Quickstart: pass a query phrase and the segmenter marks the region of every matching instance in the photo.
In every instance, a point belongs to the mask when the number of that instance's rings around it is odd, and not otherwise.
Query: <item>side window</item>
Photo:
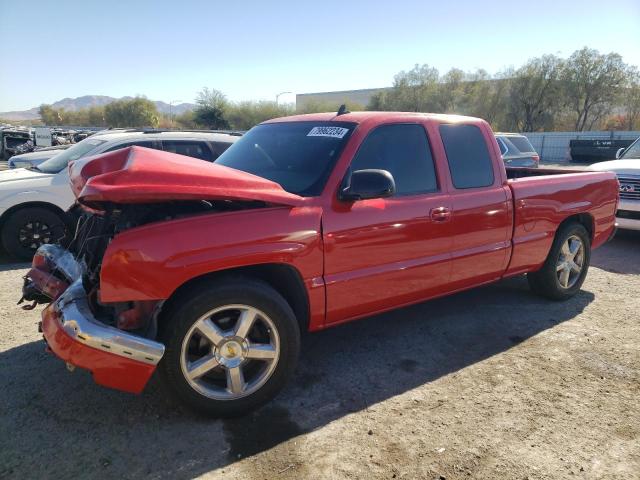
[[[484,187],[492,185],[494,181],[494,173],[493,166],[484,136],[479,128],[473,125],[457,125],[443,124],[439,130],[445,149],[452,178],[453,184],[457,189]]]
[[[163,140],[163,150],[169,152],[192,157],[208,161],[213,161],[213,157],[211,152],[207,145],[203,142],[189,141],[185,141]]]
[[[151,141],[134,141],[130,142],[127,142],[115,145],[111,147],[104,151],[104,152],[108,152],[129,147],[132,146],[138,146],[148,148],[153,148],[153,142]]]
[[[212,142],[212,144],[214,151],[214,161],[232,145],[232,143],[224,142]]]
[[[393,124],[377,127],[368,135],[358,150],[351,164],[351,171],[366,169],[381,169],[389,171],[395,180],[397,195],[405,195],[430,192],[438,190],[434,164],[425,130],[421,125],[413,124]]]

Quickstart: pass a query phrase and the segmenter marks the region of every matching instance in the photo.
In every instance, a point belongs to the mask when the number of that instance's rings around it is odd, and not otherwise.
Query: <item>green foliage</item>
[[[227,109],[226,118],[231,128],[238,130],[247,130],[264,121],[274,118],[290,115],[294,113],[294,108],[290,105],[278,105],[274,102],[268,101],[244,101],[228,105]]]
[[[347,111],[361,111],[366,110],[364,106],[356,102],[336,100],[337,101],[309,101],[300,106],[296,106],[295,113],[299,114],[303,114],[327,112],[337,112],[341,105],[345,104]]]
[[[511,69],[492,76],[483,70],[469,72],[453,69],[441,76],[437,70],[427,65],[416,65],[411,71],[402,71],[395,76],[393,87],[372,97],[367,110],[407,111],[462,114],[486,118],[496,129],[523,131],[560,128],[582,130],[604,125],[608,117],[616,107],[624,107],[626,114],[621,122],[608,122],[613,125],[625,124],[627,129],[640,122],[640,81],[635,70],[626,65],[618,53],[603,54],[585,47],[564,60],[554,55],[546,55],[531,59],[517,70]]]
[[[154,103],[147,99],[141,97],[137,97],[129,100],[118,100],[108,104],[104,108],[104,117],[107,125],[111,127],[130,127],[134,128],[141,127],[157,127],[159,123],[159,114]]]
[[[225,95],[215,89],[210,89],[205,87],[198,94],[196,101],[198,106],[194,111],[193,119],[196,125],[204,128],[215,129],[225,129],[229,128],[229,124],[225,117],[229,105]]]
[[[554,55],[546,55],[541,57],[532,59],[513,73],[510,81],[508,109],[507,113],[512,124],[516,130],[525,131],[534,131],[552,126],[554,118],[563,104],[563,92],[562,85],[559,80],[566,63]]]

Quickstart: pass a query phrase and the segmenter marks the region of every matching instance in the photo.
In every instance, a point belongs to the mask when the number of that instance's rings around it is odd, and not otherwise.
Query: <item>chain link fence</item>
[[[547,163],[567,163],[571,161],[570,150],[570,140],[624,140],[633,141],[640,136],[640,131],[587,131],[585,132],[541,132],[523,133],[529,140],[540,156],[542,162]]]

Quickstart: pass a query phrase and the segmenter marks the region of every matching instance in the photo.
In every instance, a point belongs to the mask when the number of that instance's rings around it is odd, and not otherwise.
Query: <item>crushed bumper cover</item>
[[[42,329],[46,342],[53,353],[68,364],[91,371],[97,384],[133,393],[141,393],[164,353],[164,344],[111,327],[97,320],[92,313],[82,282],[79,264],[68,263],[63,267],[55,262],[60,255],[69,263],[68,252],[59,247],[44,249],[47,254],[53,254],[49,261],[50,268],[61,272],[64,267],[67,272],[63,275],[72,283],[42,312]],[[47,286],[38,284],[43,280],[31,277],[29,288],[36,289]]]

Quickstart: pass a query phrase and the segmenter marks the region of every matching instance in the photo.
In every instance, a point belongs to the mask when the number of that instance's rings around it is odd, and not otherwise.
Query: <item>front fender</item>
[[[208,214],[151,224],[129,230],[117,235],[110,243],[105,253],[100,274],[100,300],[104,303],[140,300],[165,300],[182,285],[192,279],[213,272],[266,263],[280,263],[290,265],[298,271],[308,290],[322,285],[323,254],[320,229],[321,211],[319,207],[279,207]]]

